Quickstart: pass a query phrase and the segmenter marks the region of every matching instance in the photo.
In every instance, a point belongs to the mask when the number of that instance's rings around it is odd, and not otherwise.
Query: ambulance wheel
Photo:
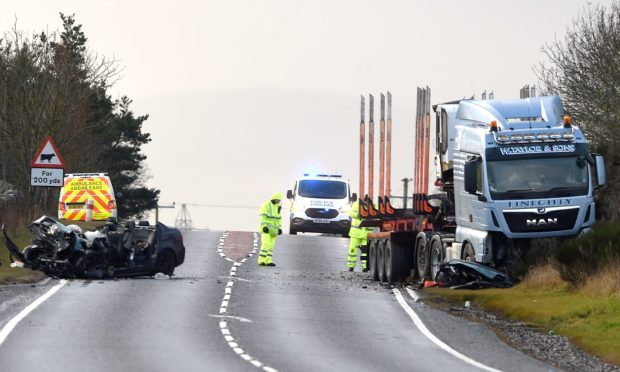
[[[373,281],[375,281],[379,280],[379,277],[377,267],[377,241],[375,240],[370,240],[369,245],[369,260],[368,265],[370,276]]]
[[[464,261],[468,261],[475,262],[475,253],[472,246],[469,242],[465,242],[463,245],[462,254],[462,258]]]
[[[386,268],[385,261],[385,242],[384,240],[380,240],[377,245],[377,268],[378,278],[380,282],[384,282],[388,279],[386,279],[385,266]]]

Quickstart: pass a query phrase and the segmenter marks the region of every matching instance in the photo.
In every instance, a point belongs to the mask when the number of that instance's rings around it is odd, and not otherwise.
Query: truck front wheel
[[[463,245],[462,256],[463,261],[468,261],[475,262],[475,253],[472,246],[469,242],[465,242]]]

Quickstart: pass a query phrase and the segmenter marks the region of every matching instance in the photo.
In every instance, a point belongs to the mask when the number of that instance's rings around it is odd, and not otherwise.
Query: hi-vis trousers
[[[367,254],[366,249],[362,249],[362,247],[367,245],[367,238],[357,238],[351,237],[350,240],[348,255],[348,268],[355,268],[357,260],[357,252],[359,248],[361,251],[361,255],[360,260],[362,269],[367,269]]]
[[[268,264],[272,263],[272,257],[273,251],[275,244],[276,239],[276,235],[267,234],[262,232],[261,237],[261,247],[258,259],[258,263]]]

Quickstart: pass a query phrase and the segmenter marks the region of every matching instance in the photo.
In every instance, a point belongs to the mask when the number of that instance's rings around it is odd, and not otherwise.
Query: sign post
[[[64,162],[52,138],[48,135],[43,142],[32,161],[31,176],[31,186],[56,187],[62,187],[64,180]]]

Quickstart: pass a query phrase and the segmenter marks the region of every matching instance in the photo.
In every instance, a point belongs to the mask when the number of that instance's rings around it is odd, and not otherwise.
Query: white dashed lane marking
[[[237,269],[258,251],[258,234],[254,232],[253,250],[244,258],[239,262],[233,260],[226,256],[223,250],[226,237],[230,234],[225,231],[219,240],[218,249],[218,253],[227,260],[233,262],[229,275],[230,281],[228,281],[224,290],[224,295],[220,307],[220,315],[212,315],[215,317],[219,317],[224,320],[220,320],[219,324],[221,332],[227,344],[236,354],[256,367],[262,369],[267,372],[278,372],[274,368],[267,366],[244,351],[242,347],[236,342],[228,327],[227,318],[239,320],[242,322],[252,322],[249,319],[227,315],[227,313],[234,285],[234,280],[240,280],[247,281],[237,277]]]

